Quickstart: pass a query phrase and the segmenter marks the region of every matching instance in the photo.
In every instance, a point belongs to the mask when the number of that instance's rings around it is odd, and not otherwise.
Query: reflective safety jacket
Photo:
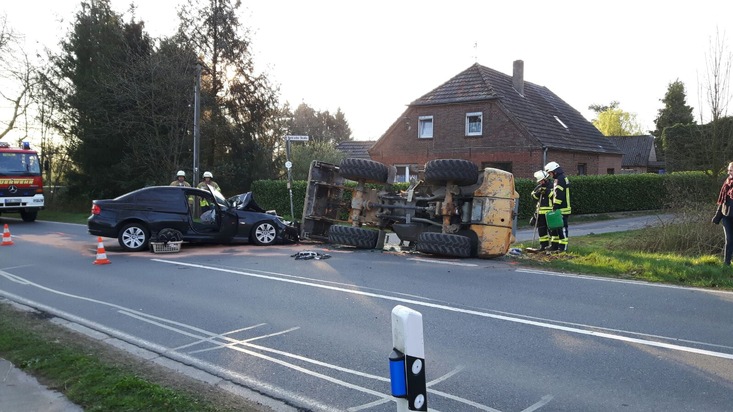
[[[553,210],[560,210],[563,215],[568,215],[572,212],[571,208],[570,183],[568,179],[563,173],[560,173],[555,176],[553,188],[550,195]]]
[[[553,207],[550,201],[551,196],[553,187],[553,182],[549,179],[545,179],[540,186],[537,187],[531,194],[533,198],[538,201],[537,208],[538,214],[545,214],[553,210]]]

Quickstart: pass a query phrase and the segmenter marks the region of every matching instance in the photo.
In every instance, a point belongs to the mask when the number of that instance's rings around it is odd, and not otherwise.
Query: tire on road
[[[473,162],[462,159],[436,159],[427,162],[425,166],[425,173],[424,171],[425,181],[429,184],[433,184],[444,185],[451,180],[455,185],[463,186],[475,184],[478,180],[479,172],[477,167]]]
[[[145,224],[138,222],[133,222],[124,226],[118,235],[118,242],[123,249],[127,251],[134,252],[141,251],[147,249],[150,238],[150,232]]]
[[[251,239],[256,245],[263,246],[268,246],[273,244],[277,238],[277,229],[272,222],[263,221],[255,225],[251,233]]]
[[[357,248],[366,249],[375,249],[378,240],[379,232],[375,230],[372,230],[349,226],[334,225],[329,228],[328,240],[329,238],[329,243],[353,246]]]
[[[418,240],[416,245],[416,249],[421,252],[430,254],[455,257],[471,257],[471,241],[468,237],[459,235],[434,232],[423,232],[418,236]]]
[[[340,175],[347,179],[356,181],[363,180],[367,182],[382,184],[387,182],[388,176],[388,168],[385,164],[368,159],[354,158],[345,158],[340,163],[339,167],[340,171]]]
[[[21,217],[24,222],[33,222],[36,220],[38,211],[33,210],[35,211],[21,211],[20,213]]]

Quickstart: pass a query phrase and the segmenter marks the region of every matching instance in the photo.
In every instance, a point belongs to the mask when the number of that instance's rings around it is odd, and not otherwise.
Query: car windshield
[[[29,153],[24,153],[10,152],[8,153],[0,153],[0,174],[13,175],[40,175],[41,171],[37,155]]]

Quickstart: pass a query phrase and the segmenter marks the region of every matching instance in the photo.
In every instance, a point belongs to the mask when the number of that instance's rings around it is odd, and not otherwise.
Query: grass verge
[[[689,255],[665,252],[648,252],[629,246],[638,244],[638,239],[647,229],[604,234],[595,234],[579,237],[575,237],[570,240],[570,252],[561,254],[527,253],[513,257],[520,263],[549,270],[645,281],[684,286],[733,290],[733,270],[729,267],[722,265],[720,257],[711,254]],[[524,242],[515,246],[525,251],[527,247],[537,247],[537,242]]]
[[[44,385],[65,394],[67,398],[87,411],[230,411],[261,412],[269,409],[247,402],[243,399],[213,386],[171,371],[159,365],[145,361],[123,351],[50,322],[41,312],[23,311],[6,303],[0,302],[0,357],[9,361],[22,370],[34,376]]]

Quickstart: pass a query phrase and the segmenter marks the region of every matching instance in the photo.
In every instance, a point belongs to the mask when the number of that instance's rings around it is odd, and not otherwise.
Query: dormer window
[[[418,123],[418,138],[433,138],[433,116],[419,116]]]
[[[482,112],[474,112],[466,114],[465,129],[465,136],[482,136]]]

